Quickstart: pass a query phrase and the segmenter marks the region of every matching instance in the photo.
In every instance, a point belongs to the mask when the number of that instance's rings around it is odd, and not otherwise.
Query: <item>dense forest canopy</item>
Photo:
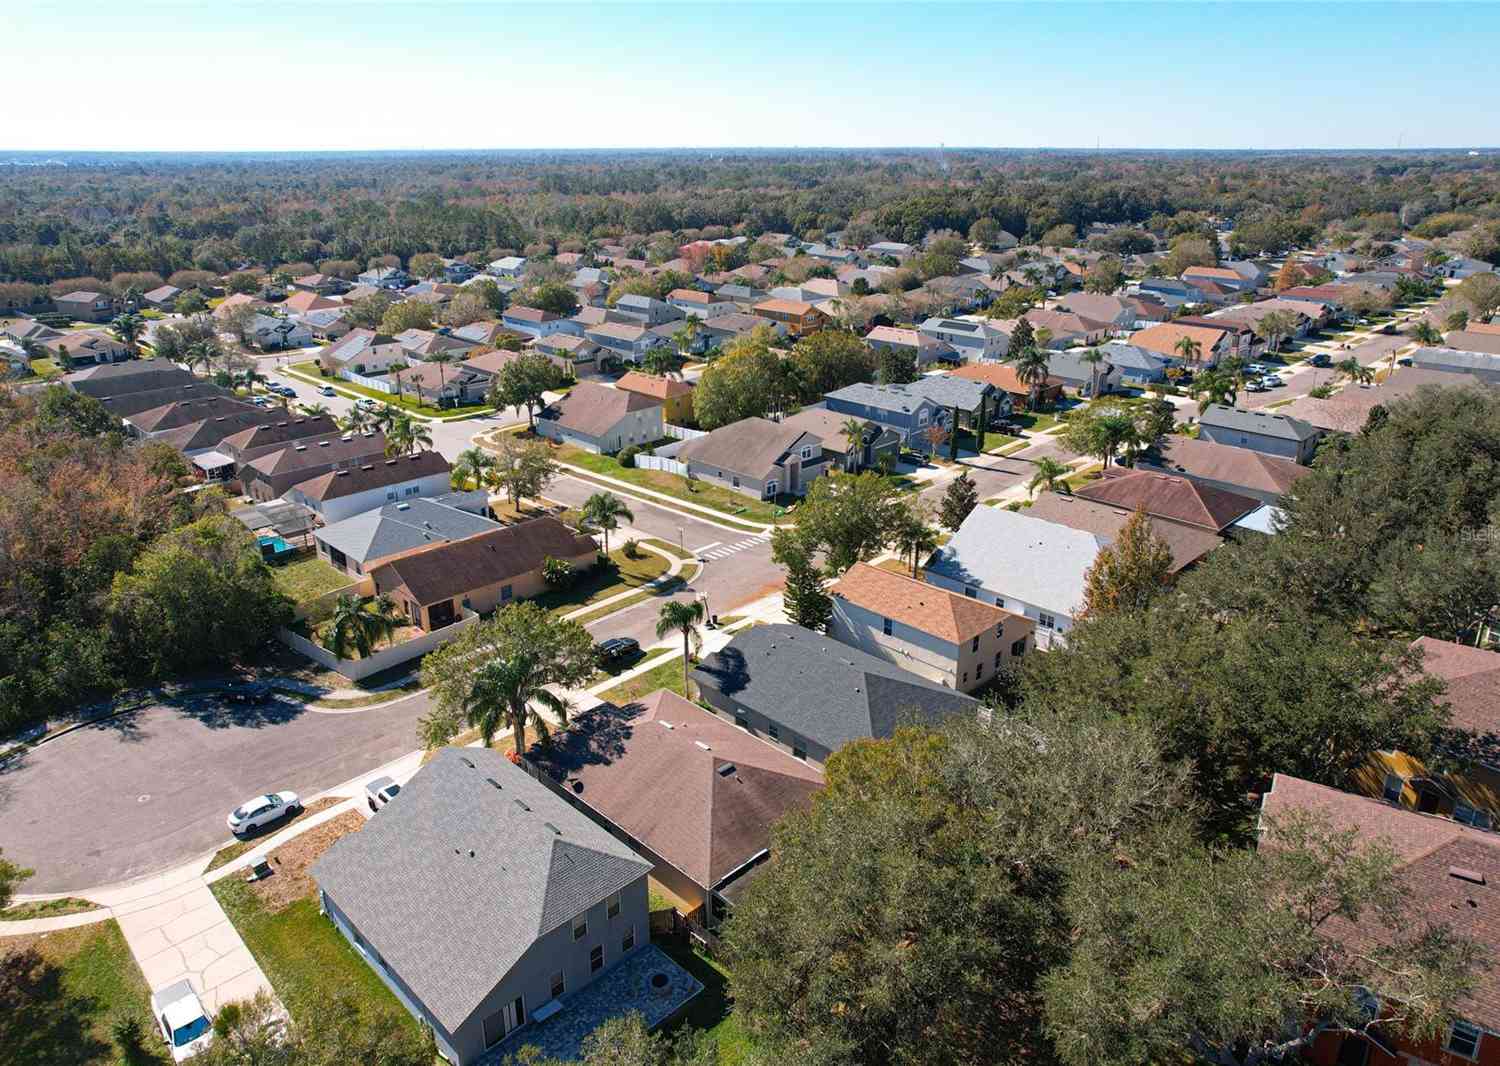
[[[700,231],[789,232],[811,240],[856,222],[889,239],[916,241],[935,228],[966,232],[984,218],[1019,237],[1036,239],[1057,225],[1123,221],[1158,228],[1182,212],[1219,216],[1298,240],[1340,231],[1385,237],[1434,219],[1440,234],[1500,219],[1500,156],[1434,152],[1338,153],[1091,152],[909,149],[877,151],[785,150],[278,155],[254,154],[7,156],[0,164],[0,281],[47,283],[67,278],[198,269],[220,272],[246,262],[267,266],[435,252],[452,256],[504,250],[556,251],[563,244]]]

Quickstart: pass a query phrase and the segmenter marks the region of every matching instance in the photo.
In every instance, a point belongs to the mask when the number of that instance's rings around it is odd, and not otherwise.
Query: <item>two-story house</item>
[[[679,321],[686,317],[685,312],[673,304],[669,302],[638,294],[626,294],[619,297],[613,309],[619,315],[624,316],[644,326],[655,326],[675,321]]]
[[[933,443],[928,438],[928,430],[933,424],[948,429],[949,415],[946,409],[925,396],[911,392],[906,386],[857,383],[826,394],[823,404],[829,410],[875,423],[895,431],[906,446],[925,451],[933,451]]]
[[[949,346],[966,362],[1002,360],[1008,351],[1009,338],[1007,334],[987,321],[963,318],[933,318],[926,319],[917,330],[922,336]]]
[[[754,305],[752,310],[754,315],[783,327],[787,334],[793,337],[802,337],[824,328],[826,320],[813,304],[797,300],[767,299]]]
[[[1306,422],[1270,411],[1244,409],[1215,404],[1207,408],[1199,417],[1199,439],[1253,450],[1264,454],[1283,457],[1304,465],[1311,461],[1323,432]]]

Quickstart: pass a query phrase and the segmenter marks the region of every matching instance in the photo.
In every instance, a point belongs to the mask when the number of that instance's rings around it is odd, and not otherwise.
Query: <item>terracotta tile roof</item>
[[[553,517],[540,517],[461,540],[431,544],[388,559],[370,573],[380,585],[403,585],[414,599],[425,606],[446,599],[452,599],[481,588],[536,571],[547,557],[569,560],[593,553],[597,547],[591,538],[573,532]]]
[[[1297,810],[1319,813],[1339,829],[1356,829],[1364,839],[1383,840],[1396,851],[1399,863],[1398,876],[1419,919],[1446,926],[1492,950],[1500,941],[1500,834],[1469,827],[1445,817],[1424,814],[1378,800],[1348,793],[1278,773],[1262,801],[1263,820]],[[1500,1031],[1500,968],[1479,970],[1474,991],[1459,1004],[1460,1016],[1491,1031]],[[1328,933],[1354,945],[1386,942],[1400,934],[1385,928],[1373,914],[1357,925],[1336,920],[1324,927]],[[1263,821],[1262,847],[1275,847],[1274,831]],[[1464,875],[1478,873],[1478,883]]]
[[[812,304],[798,300],[776,299],[770,299],[755,304],[753,310],[758,313],[763,312],[784,314],[792,316],[804,316],[814,309]]]
[[[1184,278],[1190,276],[1207,278],[1212,279],[1216,278],[1239,283],[1243,283],[1246,279],[1233,270],[1228,268],[1200,266],[1194,266],[1186,269],[1183,273]]]
[[[1176,358],[1182,358],[1175,346],[1184,336],[1191,337],[1201,345],[1201,357],[1207,358],[1214,348],[1223,341],[1226,335],[1224,330],[1166,322],[1158,324],[1136,332],[1127,339],[1130,344]]]
[[[820,771],[726,722],[672,692],[660,690],[622,709],[605,703],[576,718],[550,747],[533,746],[526,759],[563,784],[570,798],[585,804],[705,889],[712,888],[769,848],[771,824],[793,809],[807,806],[824,785]]]
[[[1134,513],[1129,509],[1078,496],[1046,492],[1023,511],[1030,516],[1100,536],[1113,542]],[[1148,516],[1148,523],[1153,534],[1163,540],[1171,548],[1172,558],[1171,572],[1176,573],[1196,562],[1224,542],[1216,533],[1158,517]]]
[[[615,382],[615,388],[637,393],[659,400],[691,394],[693,390],[693,384],[677,378],[653,375],[631,370]]]
[[[1217,532],[1221,531],[1238,519],[1261,506],[1259,500],[1195,482],[1185,478],[1147,471],[1111,471],[1099,480],[1086,483],[1075,490],[1078,496],[1131,510],[1143,509],[1150,515]]]
[[[291,293],[283,302],[282,306],[296,313],[304,313],[314,310],[337,308],[341,305],[314,292],[304,292]]]
[[[966,364],[952,371],[952,376],[985,383],[1012,395],[1025,396],[1030,395],[1030,387],[1019,380],[1015,367],[1006,364],[982,362]],[[1049,376],[1043,386],[1044,389],[1060,389],[1063,383],[1059,379]]]
[[[1454,728],[1480,734],[1500,734],[1500,653],[1480,649],[1423,636],[1412,644],[1423,652],[1423,668],[1425,672],[1443,680],[1448,688],[1444,697],[1451,707],[1450,725]]]
[[[1022,617],[988,603],[947,591],[927,583],[864,563],[857,563],[827,590],[831,595],[954,644],[961,644],[1012,619]]]
[[[601,436],[619,422],[627,413],[661,406],[659,402],[639,394],[608,387],[599,383],[586,381],[578,385],[548,409],[547,417],[563,427],[592,436]]]
[[[1312,471],[1291,460],[1267,455],[1243,448],[1177,435],[1168,435],[1158,447],[1160,456],[1159,465],[1164,468],[1253,490],[1283,494],[1300,478]]]

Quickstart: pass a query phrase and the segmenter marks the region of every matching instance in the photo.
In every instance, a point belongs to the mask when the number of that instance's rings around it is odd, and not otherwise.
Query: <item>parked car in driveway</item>
[[[599,643],[595,649],[597,660],[604,665],[615,663],[637,655],[640,651],[640,646],[638,641],[632,638],[617,637],[607,639]]]
[[[372,812],[377,811],[387,805],[401,790],[401,786],[388,776],[382,776],[368,782],[365,787],[367,802]]]
[[[189,980],[185,979],[151,993],[152,1014],[175,1062],[181,1062],[204,1050],[213,1040],[212,1023]]]
[[[241,835],[294,815],[303,809],[298,794],[289,790],[255,797],[246,801],[232,811],[227,818],[227,826],[234,835]]]

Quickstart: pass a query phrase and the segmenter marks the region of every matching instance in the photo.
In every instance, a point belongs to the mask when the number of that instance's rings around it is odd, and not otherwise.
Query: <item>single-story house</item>
[[[439,362],[415,364],[401,374],[402,387],[415,393],[427,404],[438,406],[463,406],[482,402],[490,386],[491,377],[478,372],[464,363],[448,365]]]
[[[1082,396],[1087,396],[1097,383],[1099,394],[1105,395],[1119,390],[1123,383],[1119,372],[1107,358],[1096,364],[1090,362],[1082,356],[1091,349],[1076,348],[1072,350],[1048,352],[1048,380],[1075,390]]]
[[[1028,516],[1096,535],[1112,542],[1136,512],[1129,509],[1068,493],[1043,492],[1023,512]],[[1147,522],[1153,534],[1169,546],[1172,557],[1170,572],[1174,575],[1193,565],[1224,542],[1223,538],[1207,530],[1148,515]]]
[[[978,716],[983,706],[971,697],[902,669],[886,660],[819,633],[789,624],[757,625],[738,632],[723,649],[705,657],[691,676],[707,706],[715,713],[761,739],[821,767],[833,753],[852,740],[889,738],[901,726],[916,724],[934,725],[956,715]]]
[[[1290,459],[1303,464],[1310,463],[1323,432],[1306,422],[1274,412],[1250,410],[1216,404],[1209,407],[1199,416],[1199,438]]]
[[[540,570],[548,557],[568,562],[578,572],[594,567],[599,550],[591,538],[574,532],[553,517],[543,516],[460,540],[425,545],[388,559],[369,571],[377,593],[390,595],[410,623],[430,632],[457,621],[467,609],[482,614],[518,599],[539,595],[548,589]]]
[[[1486,324],[1476,323],[1463,330],[1449,332],[1445,337],[1444,346],[1458,350],[1493,355],[1500,355],[1500,335],[1485,328]]]
[[[318,355],[320,365],[333,364],[340,372],[347,371],[360,375],[373,375],[381,373],[394,366],[405,367],[410,363],[404,348],[390,336],[363,328],[355,328],[348,331],[342,338],[324,347]]]
[[[341,307],[310,311],[292,316],[294,320],[305,327],[315,340],[331,341],[343,337],[353,328],[348,317],[348,311]]]
[[[1105,471],[1102,477],[1079,486],[1073,491],[1080,497],[1131,511],[1143,510],[1149,515],[1221,535],[1233,523],[1261,506],[1260,500],[1188,479],[1160,472],[1115,467]]]
[[[595,364],[603,353],[599,346],[585,337],[561,333],[557,333],[535,339],[530,346],[533,350],[547,354],[555,362],[564,367],[572,374],[576,374],[576,368],[581,365]]]
[[[692,383],[677,377],[654,375],[631,370],[614,383],[616,388],[636,393],[654,400],[662,405],[664,420],[680,426],[693,420],[693,397],[694,387]]]
[[[153,358],[93,366],[68,373],[63,379],[64,383],[75,392],[101,399],[165,388],[177,388],[202,383],[192,372],[166,359]]]
[[[413,281],[412,277],[401,267],[374,267],[356,275],[356,280],[359,284],[379,289],[398,290],[407,288]]]
[[[441,454],[433,451],[422,451],[414,454],[345,465],[297,483],[282,493],[284,499],[307,507],[318,514],[324,522],[333,523],[391,502],[423,496],[443,495],[450,491],[450,464]]]
[[[120,362],[129,358],[130,350],[122,341],[106,330],[96,329],[65,333],[55,339],[40,342],[43,348],[58,358],[65,356],[76,364],[100,364]]]
[[[289,295],[281,305],[286,311],[295,315],[304,314],[311,311],[335,309],[344,306],[339,303],[326,297],[315,291],[296,291]]]
[[[937,362],[960,362],[963,357],[958,350],[946,341],[925,335],[918,330],[889,326],[875,326],[866,334],[865,341],[874,350],[892,350],[911,355],[918,367],[925,367]]]
[[[567,801],[590,816],[652,863],[652,878],[685,905],[678,908],[701,925],[711,926],[770,859],[771,826],[784,815],[807,806],[824,785],[821,771],[733,726],[673,692],[661,689],[624,707],[603,703],[574,718],[552,743],[534,745],[524,756]]]
[[[1221,358],[1233,353],[1230,334],[1221,329],[1167,322],[1151,326],[1131,334],[1128,341],[1131,345],[1154,352],[1171,360],[1173,364],[1214,365]],[[1185,356],[1178,346],[1186,339],[1197,344],[1197,353],[1191,359]]]
[[[425,360],[435,355],[444,355],[460,357],[479,345],[454,335],[446,329],[428,330],[412,328],[398,333],[393,338],[412,359]]]
[[[828,635],[927,679],[966,693],[985,686],[1012,660],[1022,657],[1034,644],[1035,622],[1023,616],[898,573],[860,562],[849,569],[828,590],[833,606]]]
[[[537,415],[536,428],[538,434],[559,443],[572,444],[593,452],[613,454],[630,445],[644,446],[661,439],[664,434],[662,405],[651,398],[586,380]]]
[[[1136,307],[1124,297],[1116,295],[1075,291],[1065,294],[1058,303],[1059,308],[1084,320],[1105,324],[1113,330],[1135,330],[1139,316]]]
[[[1036,620],[1038,646],[1049,647],[1056,635],[1066,633],[1083,605],[1086,574],[1109,541],[1104,537],[1001,508],[976,507],[947,543],[927,563],[924,572],[926,582]]]
[[[506,256],[490,262],[485,269],[487,273],[500,277],[519,278],[524,275],[527,264],[527,258],[518,256]]]
[[[1235,292],[1253,292],[1257,286],[1257,281],[1227,266],[1192,266],[1183,271],[1181,279],[1190,283],[1210,282]]]
[[[347,282],[337,277],[321,273],[314,273],[292,279],[291,287],[295,290],[323,295],[330,295],[344,291],[349,287]]]
[[[1108,391],[1112,388],[1142,388],[1166,381],[1166,370],[1171,364],[1170,360],[1158,353],[1121,341],[1111,341],[1098,346],[1105,358],[1105,362],[1112,368],[1109,381],[1101,385],[1101,391]],[[1076,349],[1069,353],[1076,356],[1088,349]]]
[[[1077,314],[1062,310],[1032,309],[1020,316],[1029,323],[1035,333],[1040,334],[1045,331],[1047,348],[1060,349],[1097,344],[1108,338],[1114,330],[1109,323],[1087,319]]]
[[[506,329],[530,337],[540,337],[559,332],[577,332],[577,327],[568,320],[552,312],[524,306],[509,307],[503,312],[501,320]]]
[[[405,784],[400,794],[356,832],[340,838],[311,868],[322,910],[402,1004],[431,1031],[441,1054],[456,1066],[472,1066],[511,1036],[513,1048],[525,1041],[528,1025],[547,1018],[621,962],[650,949],[647,877],[652,865],[496,750],[443,748]]]
[[[482,320],[449,330],[451,336],[472,346],[485,346],[494,344],[505,331],[499,320]]]
[[[670,345],[670,340],[664,338],[650,327],[636,323],[626,323],[614,321],[608,321],[585,330],[584,338],[598,347],[602,353],[624,361],[638,363],[651,348]]]
[[[1268,504],[1275,504],[1302,477],[1311,472],[1309,468],[1290,459],[1212,441],[1170,434],[1151,451],[1137,458],[1137,470],[1172,474],[1212,488],[1221,489]]]
[[[251,321],[248,331],[248,338],[261,349],[267,351],[306,347],[315,341],[309,328],[294,319],[261,314],[257,314]]]
[[[163,311],[170,311],[183,290],[176,286],[166,284],[155,288],[143,294],[142,301],[146,306]]]
[[[489,517],[488,493],[481,490],[399,499],[324,526],[313,532],[317,554],[338,569],[357,577],[387,558],[433,543],[459,540],[501,527]]]
[[[915,252],[912,245],[904,242],[894,241],[879,241],[868,246],[865,250],[867,254],[873,257],[889,257],[901,261],[909,257]]]
[[[750,334],[758,328],[769,327],[780,336],[785,337],[789,331],[784,324],[761,316],[743,313],[731,313],[704,320],[701,326],[701,333],[707,345],[722,347],[739,338]]]
[[[1486,351],[1461,350],[1454,347],[1420,347],[1410,355],[1413,366],[1420,369],[1475,378],[1490,386],[1500,382],[1500,355]]]
[[[812,481],[829,470],[829,458],[823,454],[820,436],[796,427],[756,417],[739,420],[681,444],[674,457],[687,466],[689,477],[713,481],[744,495],[757,499],[772,499],[779,495],[804,495]]]
[[[886,456],[892,465],[899,459],[901,436],[893,430],[873,422],[863,422],[859,440],[851,441],[845,429],[851,416],[833,411],[821,404],[805,407],[781,420],[782,425],[807,432],[820,440],[830,471],[836,466],[846,472],[854,473],[866,468],[879,467]]]

